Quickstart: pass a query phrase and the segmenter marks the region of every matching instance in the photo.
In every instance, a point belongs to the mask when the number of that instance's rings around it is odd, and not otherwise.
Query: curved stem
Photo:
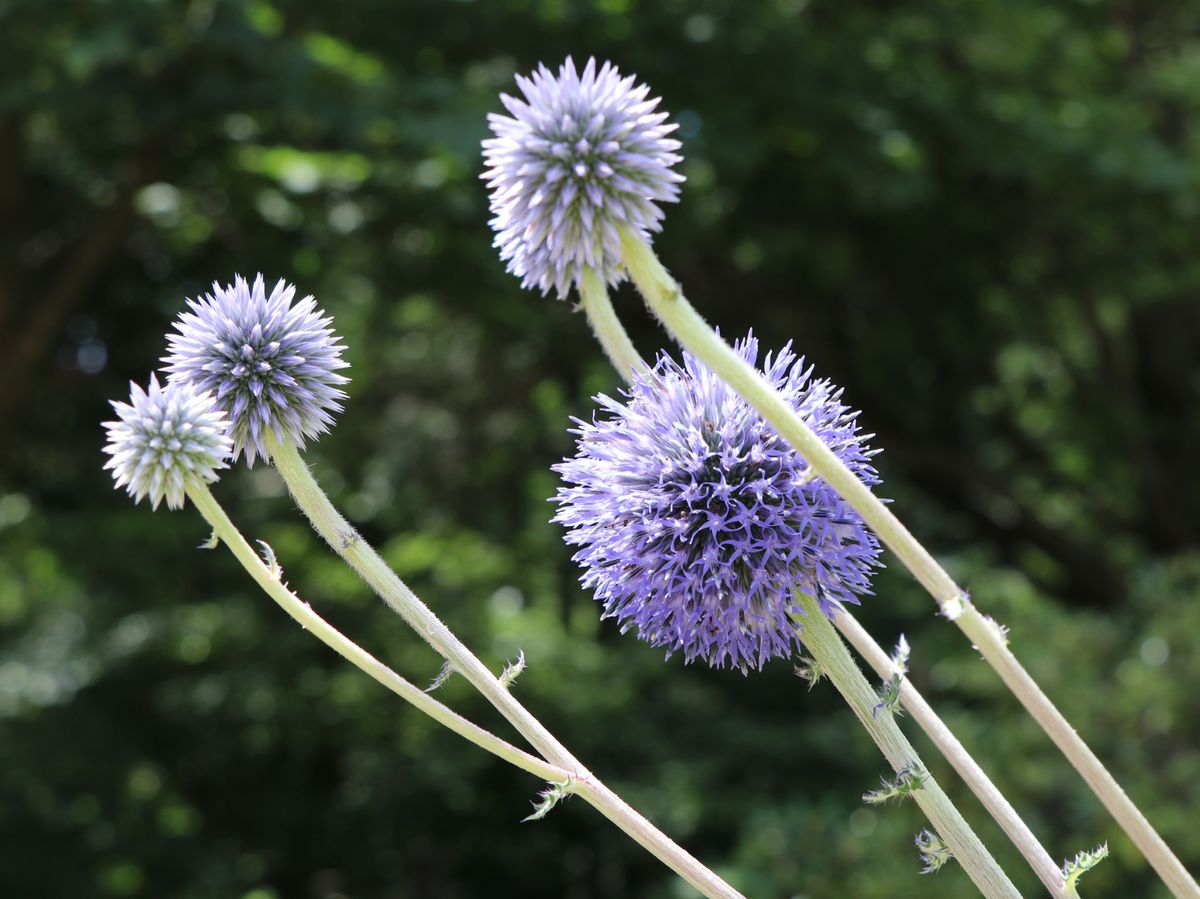
[[[1064,897],[1064,883],[1061,871],[1036,837],[978,764],[902,672],[897,670],[891,658],[847,610],[842,610],[834,620],[834,625],[871,667],[885,680],[900,674],[899,701],[1005,832],[1051,895],[1057,897]]]
[[[554,736],[516,700],[499,680],[402,581],[335,508],[320,487],[294,445],[281,443],[269,435],[267,442],[270,457],[296,502],[321,536],[368,584],[378,595],[463,676],[483,694],[549,762],[573,772],[582,780],[589,774]]]
[[[733,351],[693,308],[646,241],[628,228],[622,230],[622,246],[627,269],[652,312],[680,344],[702,361],[752,405],[862,517],[934,598],[942,612],[957,624],[1050,737],[1136,845],[1175,896],[1200,899],[1200,887],[1109,772],[1012,654],[994,623],[980,615],[964,592],[896,516],[849,470],[752,366]]]
[[[341,633],[286,587],[277,575],[271,571],[245,539],[204,484],[194,483],[188,486],[188,496],[217,535],[264,591],[290,616],[306,630],[369,676],[441,724],[477,746],[546,781],[568,783],[572,773],[517,748],[454,712],[402,677]]]
[[[295,500],[320,535],[358,573],[384,601],[406,621],[465,678],[482,693],[549,762],[572,773],[572,792],[581,796],[705,896],[732,899],[741,895],[677,844],[591,774],[534,716],[527,711],[498,679],[402,581],[332,505],[293,445],[281,443],[268,435],[267,444],[271,459]]]
[[[856,665],[831,624],[812,597],[797,591],[797,600],[805,615],[798,622],[800,639],[816,661],[821,673],[828,677],[850,705],[856,716],[870,734],[895,772],[920,772],[921,785],[911,794],[978,889],[988,899],[1020,897],[1019,893],[924,766],[915,750],[903,735],[889,711],[877,709],[878,697]]]
[[[616,314],[611,302],[606,285],[593,270],[586,268],[578,284],[582,305],[595,336],[614,367],[622,377],[628,380],[634,375],[647,369],[646,364],[638,353]]]

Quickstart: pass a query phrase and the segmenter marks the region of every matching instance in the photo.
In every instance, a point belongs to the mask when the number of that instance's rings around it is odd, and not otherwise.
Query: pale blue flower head
[[[771,657],[789,655],[798,648],[796,591],[812,596],[828,616],[868,591],[881,548],[860,517],[748,403],[701,362],[685,352],[682,366],[663,353],[652,372],[634,380],[624,402],[605,396],[597,397],[605,416],[590,423],[577,420],[578,454],[555,467],[565,484],[557,493],[557,514],[584,570],[582,585],[593,589],[605,612],[652,644],[717,667],[758,668]],[[763,360],[762,373],[788,404],[865,484],[879,483],[855,413],[841,402],[841,391],[819,378],[787,346]],[[747,362],[758,363],[758,342],[750,335],[734,347]]]
[[[132,382],[130,403],[112,401],[119,420],[103,423],[109,435],[104,451],[110,456],[104,467],[112,470],[117,487],[124,487],[136,502],[148,497],[154,509],[165,499],[169,508],[181,508],[189,485],[210,483],[217,479],[217,470],[227,467],[225,460],[233,450],[224,414],[216,408],[212,395],[187,382],[172,382],[163,387],[153,374],[147,391]]]
[[[483,175],[491,193],[492,228],[497,232],[495,242],[509,270],[521,278],[523,286],[547,292],[553,287],[562,300],[588,267],[610,284],[623,279],[619,228],[625,225],[644,237],[659,230],[663,213],[657,203],[677,201],[682,176],[673,170],[681,143],[670,136],[677,126],[667,121],[668,113],[655,111],[659,101],[632,75],[623,77],[611,63],[590,59],[580,74],[569,57],[556,74],[542,65],[530,76],[515,79],[525,98],[500,96],[510,115],[489,114],[489,123],[495,136],[483,141],[486,170]]]
[[[303,446],[305,440],[327,431],[346,394],[339,388],[349,380],[337,372],[347,366],[340,356],[344,348],[331,328],[332,319],[319,310],[312,295],[294,303],[295,287],[280,279],[268,296],[261,273],[251,285],[240,275],[227,287],[214,282],[211,293],[187,302],[190,311],[182,312],[175,323],[176,333],[168,335],[169,354],[162,359],[172,381],[185,380],[211,392],[229,421],[235,459],[244,451],[251,466],[258,455],[268,459],[267,434],[272,434],[279,442]]]

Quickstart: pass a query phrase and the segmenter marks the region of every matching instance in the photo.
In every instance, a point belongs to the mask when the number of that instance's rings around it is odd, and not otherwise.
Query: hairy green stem
[[[269,568],[245,539],[204,484],[194,481],[188,487],[188,495],[220,541],[225,544],[262,589],[292,618],[315,637],[372,678],[441,724],[470,742],[523,770],[549,782],[568,783],[572,777],[572,772],[551,764],[512,745],[459,715],[405,679],[341,633],[287,587],[276,573]]]
[[[552,765],[572,772],[568,792],[578,794],[705,896],[715,899],[736,899],[740,894],[659,830],[587,770],[532,714],[528,712],[499,680],[403,582],[333,506],[294,447],[268,436],[267,445],[272,460],[295,500],[321,537],[361,576],[376,593],[450,663],[452,669],[469,681]]]
[[[1060,870],[1029,828],[945,724],[908,680],[902,678],[899,696],[901,704],[912,714],[914,720],[928,736],[1009,837],[1052,896],[1063,897],[1063,879]],[[847,610],[843,609],[834,623],[846,638],[882,678],[889,679],[896,674],[891,658]],[[593,296],[592,301],[597,307],[606,306],[612,319],[610,329],[620,329],[621,334],[625,333],[605,290],[601,296]],[[628,381],[637,369],[631,365],[624,369],[609,355],[619,373]],[[637,361],[642,366],[646,365],[639,357]]]
[[[805,615],[797,620],[800,627],[800,639],[814,659],[821,673],[829,678],[851,707],[859,721],[869,733],[895,772],[920,772],[921,784],[911,794],[983,896],[993,899],[1020,897],[1019,893],[942,790],[898,727],[890,710],[878,708],[878,696],[854,662],[848,651],[815,599],[797,590],[797,600]]]
[[[739,356],[696,312],[645,239],[628,229],[622,229],[622,245],[626,267],[653,314],[682,346],[703,362],[751,404],[859,514],[934,598],[943,614],[957,624],[1084,779],[1176,897],[1200,899],[1200,887],[1109,772],[1012,654],[996,625],[977,611],[964,591],[878,497],[848,469],[754,368]]]
[[[646,365],[634,346],[616,314],[611,302],[606,285],[592,269],[586,269],[578,285],[582,306],[594,333],[603,350],[616,370],[627,379],[633,374],[646,370]]]

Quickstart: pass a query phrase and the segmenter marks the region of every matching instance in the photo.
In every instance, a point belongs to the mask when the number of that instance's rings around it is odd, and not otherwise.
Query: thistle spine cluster
[[[117,487],[123,487],[137,503],[146,497],[155,509],[165,498],[168,508],[181,508],[188,487],[214,482],[231,451],[226,419],[210,394],[189,384],[162,384],[152,375],[146,390],[131,382],[130,402],[111,403],[119,418],[104,424],[109,436],[104,450],[110,457],[104,467],[111,470]]]
[[[258,457],[269,458],[268,437],[303,448],[304,442],[328,430],[346,395],[341,388],[349,380],[339,372],[349,365],[341,358],[344,350],[332,328],[332,320],[319,309],[312,295],[295,301],[296,287],[280,279],[268,294],[261,273],[251,282],[238,275],[228,286],[214,282],[210,293],[187,302],[188,309],[177,317],[174,333],[168,335],[169,353],[162,360],[171,381],[186,381],[210,392],[228,419],[235,460],[244,452],[249,466]]]
[[[797,629],[804,625],[795,592],[813,596],[827,617],[870,591],[870,573],[879,563],[880,546],[858,516],[823,480],[811,478],[808,464],[759,414],[706,366],[686,352],[680,363],[663,353],[652,371],[634,380],[622,401],[603,395],[596,398],[605,417],[576,422],[577,454],[554,468],[562,477],[554,519],[566,527],[566,542],[579,548],[574,557],[583,567],[582,585],[592,589],[608,615],[652,644],[717,667],[760,668],[770,657],[788,657],[798,649]],[[762,374],[867,484],[879,482],[855,412],[841,402],[841,393],[786,347],[762,358]],[[735,348],[752,365],[759,359],[758,341],[751,334]]]
[[[524,99],[502,95],[501,100],[510,115],[491,114],[488,121],[495,136],[483,142],[486,170],[482,176],[489,188],[495,243],[510,272],[521,278],[523,286],[547,293],[553,288],[561,300],[589,268],[610,284],[624,278],[619,229],[627,226],[643,237],[659,230],[663,215],[658,203],[677,201],[682,176],[672,169],[680,160],[680,142],[670,136],[677,126],[656,109],[659,102],[634,76],[624,76],[610,63],[590,59],[580,73],[569,57],[555,73],[543,65],[529,77],[516,76]]]

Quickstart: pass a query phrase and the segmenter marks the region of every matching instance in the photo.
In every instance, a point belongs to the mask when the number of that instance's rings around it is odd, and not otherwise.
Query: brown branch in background
[[[20,116],[14,112],[0,119],[0,341],[5,335],[15,302],[17,292],[15,251],[19,224],[22,220],[25,192],[25,150]]]
[[[1017,499],[1011,481],[997,472],[993,472],[966,456],[931,445],[888,448],[888,453],[919,478],[921,489],[939,501],[967,516],[989,532],[991,541],[1013,555],[1023,543],[1035,547],[1061,565],[1062,576],[1053,583],[1042,584],[1070,602],[1081,606],[1106,607],[1118,604],[1125,598],[1128,586],[1125,576],[1100,548],[1043,522],[1031,509]],[[986,499],[1006,499],[1011,520],[999,523],[985,508]]]
[[[134,172],[119,189],[116,198],[103,211],[67,260],[56,266],[60,273],[41,300],[37,302],[28,320],[8,341],[4,358],[0,360],[0,417],[11,410],[31,369],[41,360],[73,311],[82,304],[98,273],[114,255],[126,234],[133,215],[133,200],[137,190],[152,180],[157,172],[163,151],[161,143],[156,141],[146,145],[140,153]]]

